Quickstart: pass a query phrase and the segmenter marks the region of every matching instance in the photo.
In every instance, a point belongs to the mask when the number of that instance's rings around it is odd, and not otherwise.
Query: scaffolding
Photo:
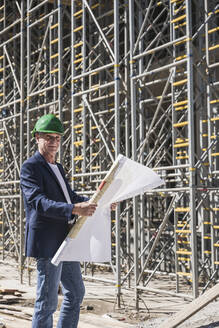
[[[66,128],[58,158],[63,164],[73,188],[82,194],[91,196],[119,153],[154,169],[165,181],[164,187],[148,192],[143,195],[121,203],[112,219],[112,262],[106,265],[112,272],[114,278],[108,281],[116,287],[115,295],[120,306],[122,288],[132,288],[135,292],[136,309],[139,305],[139,294],[146,290],[161,293],[171,293],[167,290],[155,290],[150,287],[150,281],[159,275],[170,275],[175,283],[175,294],[195,298],[211,284],[218,280],[219,251],[219,145],[218,141],[219,109],[219,35],[219,6],[216,0],[113,0],[42,0],[12,1],[0,0],[0,33],[1,37],[0,52],[0,254],[4,260],[12,256],[19,262],[21,281],[26,267],[31,269],[31,263],[23,258],[25,217],[19,185],[20,168],[24,160],[33,154],[36,148],[31,132],[38,117],[49,112],[55,113],[62,121]],[[97,280],[102,278],[93,272],[100,264],[84,263],[83,276]],[[185,283],[190,287],[185,290]]]

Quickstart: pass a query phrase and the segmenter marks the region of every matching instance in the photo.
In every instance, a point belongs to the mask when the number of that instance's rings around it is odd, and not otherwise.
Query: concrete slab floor
[[[129,289],[122,288],[121,305],[120,309],[117,308],[116,301],[116,289],[110,284],[94,281],[85,281],[86,293],[81,309],[80,322],[78,328],[137,328],[158,328],[161,322],[167,320],[168,316],[182,309],[189,301],[178,297],[165,295],[160,295],[150,292],[142,292],[139,296],[139,312],[136,313],[134,291]],[[10,262],[0,261],[0,289],[16,289],[22,292],[21,299],[17,303],[6,306],[6,310],[0,303],[0,321],[4,322],[7,328],[30,328],[35,296],[35,276],[33,272],[30,286],[28,283],[28,278],[26,273],[25,273],[22,285],[19,280],[18,270],[16,263]],[[219,324],[215,326],[219,321],[219,315],[217,315],[219,301],[208,305],[209,306],[179,326],[181,328],[196,328],[219,327]],[[174,283],[169,277],[160,279],[155,279],[152,283],[152,288],[168,290],[174,291]],[[54,315],[54,328],[58,320],[59,312],[58,309]],[[99,272],[99,278],[106,278],[109,274],[106,272]],[[63,297],[59,296],[59,307]],[[18,309],[18,312],[13,311],[14,307]],[[12,310],[12,313],[5,312]],[[21,318],[25,314],[25,319]]]

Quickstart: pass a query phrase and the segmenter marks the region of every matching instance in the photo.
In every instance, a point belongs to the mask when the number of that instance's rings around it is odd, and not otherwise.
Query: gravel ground
[[[129,290],[122,289],[122,300],[120,309],[116,308],[115,290],[111,285],[98,282],[85,281],[86,291],[86,296],[82,305],[79,328],[97,328],[102,327],[106,328],[110,327],[139,328],[159,328],[160,324],[163,323],[172,315],[183,309],[183,307],[189,302],[177,297],[163,296],[150,293],[145,293],[141,295],[140,310],[137,314],[135,308],[134,293]],[[6,288],[17,289],[23,292],[21,303],[10,305],[21,307],[29,316],[29,320],[23,320],[13,315],[7,314],[0,308],[0,321],[7,323],[7,328],[31,328],[31,315],[33,311],[33,307],[35,295],[35,279],[33,274],[31,286],[29,285],[27,277],[24,277],[23,285],[20,283],[17,269],[14,263],[7,263],[0,261],[0,289]],[[177,327],[181,328],[210,328],[219,327],[219,299],[207,306]],[[157,279],[154,283],[156,288],[163,285],[161,281]],[[58,310],[53,318],[56,324],[58,317]],[[167,279],[164,286],[168,283]],[[62,299],[60,295],[60,304]]]

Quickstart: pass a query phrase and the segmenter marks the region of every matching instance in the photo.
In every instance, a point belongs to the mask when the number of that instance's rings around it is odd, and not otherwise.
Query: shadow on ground
[[[217,321],[217,322],[202,326],[198,327],[201,328],[214,328],[219,327],[219,321]]]

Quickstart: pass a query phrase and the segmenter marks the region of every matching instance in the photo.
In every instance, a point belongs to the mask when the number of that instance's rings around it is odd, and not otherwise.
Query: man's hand
[[[111,209],[112,211],[116,211],[118,203],[112,203],[111,205]]]
[[[93,203],[83,202],[79,203],[74,204],[74,207],[72,211],[72,214],[75,214],[81,216],[92,216],[96,210],[97,204]]]

